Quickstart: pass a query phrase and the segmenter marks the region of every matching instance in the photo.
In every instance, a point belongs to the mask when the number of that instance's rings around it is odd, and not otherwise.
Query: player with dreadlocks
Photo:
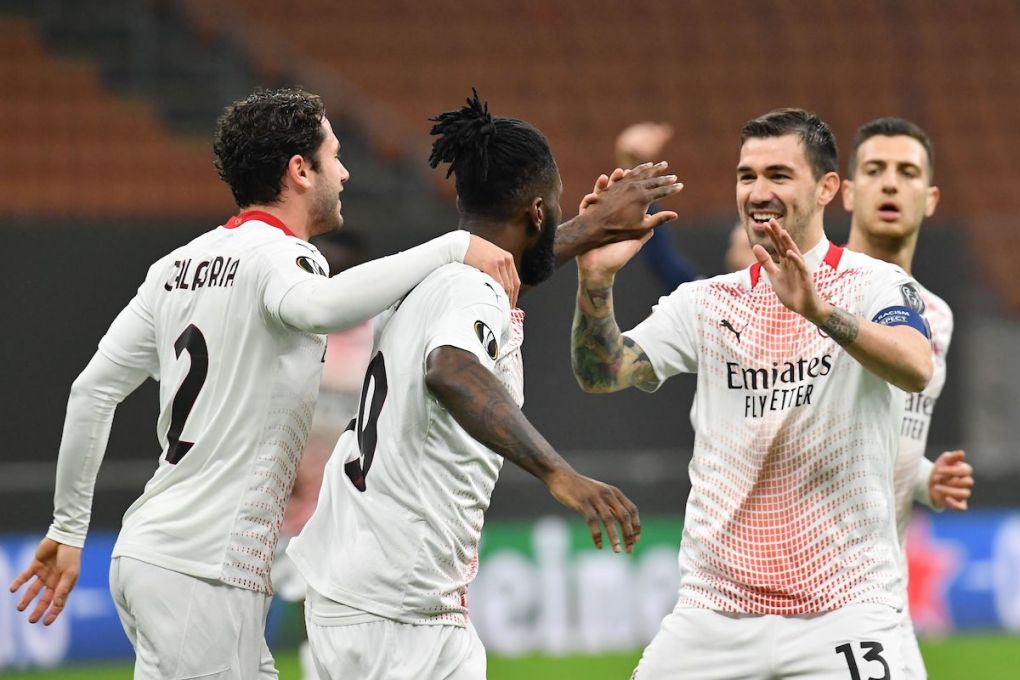
[[[341,438],[326,470],[317,510],[287,551],[309,583],[305,620],[318,670],[323,678],[355,677],[364,679],[485,678],[485,652],[467,616],[466,589],[478,570],[478,545],[485,513],[504,458],[540,479],[558,501],[586,517],[596,547],[601,547],[603,526],[614,551],[630,551],[640,532],[637,508],[617,489],[578,474],[522,415],[523,379],[520,353],[523,315],[491,277],[457,263],[437,269],[402,300],[380,330],[366,377],[359,413]],[[547,140],[536,128],[520,120],[491,115],[475,94],[465,106],[434,118],[431,166],[448,163],[456,179],[461,227],[511,252],[524,284],[536,285],[552,273],[562,183]],[[661,176],[650,166],[628,175],[630,190],[648,193],[650,200],[676,191],[676,177]],[[604,214],[619,214],[626,194],[605,192],[597,206]],[[636,207],[631,229],[640,226],[646,204]]]

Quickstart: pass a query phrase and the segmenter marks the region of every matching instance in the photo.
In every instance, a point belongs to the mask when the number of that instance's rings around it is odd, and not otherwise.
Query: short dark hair
[[[316,153],[325,138],[321,125],[326,112],[320,96],[297,89],[266,90],[259,88],[245,99],[230,104],[218,119],[213,145],[215,167],[221,179],[229,185],[237,205],[242,208],[257,204],[272,204],[278,201],[282,188],[283,174],[291,158],[297,154],[308,160],[313,170],[319,169]]]
[[[855,173],[859,147],[870,138],[876,136],[905,136],[916,139],[926,150],[929,181],[934,179],[935,158],[933,145],[929,136],[920,126],[908,120],[897,117],[882,117],[865,123],[859,127],[855,135],[848,160],[847,177],[852,178]]]
[[[444,112],[431,119],[435,124],[429,133],[437,136],[433,143],[428,165],[435,169],[441,162],[450,163],[446,176],[455,175],[457,193],[464,212],[506,218],[534,193],[545,191],[556,180],[557,168],[548,142],[542,133],[529,123],[514,118],[491,116],[487,103],[482,104],[474,87],[471,96],[459,110]]]
[[[815,114],[802,109],[792,108],[776,109],[745,123],[741,131],[741,144],[752,138],[768,138],[796,134],[802,142],[815,179],[819,179],[827,173],[838,171],[838,151],[835,138],[828,125]]]

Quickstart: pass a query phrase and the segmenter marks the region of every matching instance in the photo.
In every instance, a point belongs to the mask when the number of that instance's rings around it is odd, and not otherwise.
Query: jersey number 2
[[[204,336],[198,327],[191,323],[174,342],[175,357],[180,358],[183,351],[187,350],[191,361],[189,370],[175,396],[172,404],[171,421],[168,433],[168,447],[166,459],[170,464],[176,464],[186,455],[193,445],[193,442],[181,441],[180,438],[186,421],[204,384],[208,370],[209,359],[207,346]]]
[[[366,489],[365,479],[372,464],[377,443],[378,435],[377,431],[378,421],[388,390],[384,358],[381,351],[372,360],[367,369],[362,391],[357,418],[349,427],[355,428],[361,458],[345,465],[345,472],[357,489],[363,493]]]

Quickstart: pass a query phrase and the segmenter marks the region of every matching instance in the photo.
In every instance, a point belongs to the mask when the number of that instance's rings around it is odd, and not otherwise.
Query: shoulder
[[[442,295],[460,305],[485,303],[509,310],[509,300],[501,285],[490,276],[470,266],[455,262],[440,267],[424,279],[415,290],[428,295]]]
[[[940,297],[918,282],[915,283],[925,307],[924,314],[928,321],[935,337],[943,337],[951,335],[954,327],[954,319],[952,310],[948,304]]]
[[[325,258],[315,246],[297,237],[285,234],[278,229],[259,222],[253,221],[234,231],[246,233],[237,235],[243,240],[243,248],[253,253],[263,263],[277,267],[293,266],[308,273],[323,276],[329,276],[329,267]]]
[[[670,296],[694,298],[712,295],[741,295],[750,291],[757,279],[754,273],[754,268],[750,267],[734,272],[721,274],[709,278],[686,282],[677,287]]]
[[[838,267],[838,271],[856,270],[892,278],[911,279],[910,275],[897,265],[870,256],[859,252],[844,248]]]

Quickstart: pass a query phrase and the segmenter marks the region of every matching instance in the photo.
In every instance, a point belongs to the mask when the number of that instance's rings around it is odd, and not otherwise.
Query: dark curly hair
[[[439,114],[430,120],[436,123],[429,133],[436,136],[428,163],[435,169],[440,163],[449,163],[447,175],[455,174],[457,194],[465,212],[503,218],[509,215],[534,193],[541,193],[555,182],[558,171],[550,148],[544,135],[529,123],[513,118],[490,115],[487,104],[480,101],[477,91],[473,87],[471,96],[460,109]]]
[[[313,170],[319,169],[316,153],[325,139],[321,125],[325,112],[321,97],[301,90],[284,88],[273,90],[258,89],[245,99],[231,104],[218,119],[213,146],[215,167],[221,179],[229,185],[237,205],[242,208],[259,204],[272,204],[278,201],[282,188],[282,178],[290,158],[299,154],[309,161]]]

